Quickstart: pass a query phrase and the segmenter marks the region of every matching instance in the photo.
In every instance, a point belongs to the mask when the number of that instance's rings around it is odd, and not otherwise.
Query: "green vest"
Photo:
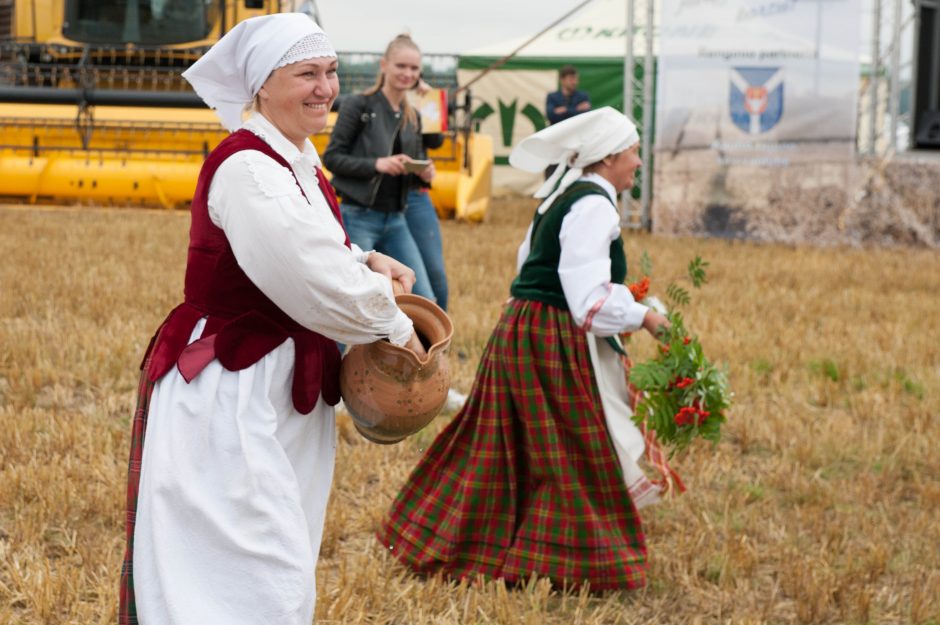
[[[533,222],[529,254],[511,287],[511,295],[518,299],[538,301],[561,309],[568,310],[558,273],[561,249],[559,238],[562,223],[574,203],[587,195],[598,194],[609,200],[609,195],[600,185],[587,181],[577,181],[562,193],[543,214],[536,213]],[[611,283],[622,284],[627,274],[627,266],[622,237],[618,236],[610,245],[611,272]]]

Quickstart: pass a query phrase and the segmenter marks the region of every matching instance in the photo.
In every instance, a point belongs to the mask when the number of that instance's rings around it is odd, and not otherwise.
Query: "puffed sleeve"
[[[209,210],[211,219],[225,232],[239,265],[258,288],[288,315],[302,325],[332,339],[349,344],[369,343],[386,337],[395,344],[403,345],[411,335],[413,322],[394,304],[390,281],[359,262],[358,254],[344,245],[344,233],[320,193],[311,194],[310,204],[305,200],[290,171],[259,152],[247,149],[226,159],[216,172],[209,191]]]
[[[574,203],[562,223],[559,238],[561,248],[559,275],[565,297],[575,321],[587,331],[598,336],[610,336],[623,332],[631,332],[640,328],[648,307],[636,302],[626,285],[611,283],[610,244],[620,235],[619,217],[609,201],[598,195],[589,195]]]

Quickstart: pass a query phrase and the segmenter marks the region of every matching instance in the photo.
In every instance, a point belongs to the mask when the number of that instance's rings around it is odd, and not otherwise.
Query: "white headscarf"
[[[242,114],[246,106],[251,102],[271,73],[277,68],[306,59],[322,57],[336,57],[336,53],[323,30],[308,15],[301,13],[281,13],[250,18],[238,24],[211,47],[209,51],[182,74],[206,104],[215,110],[223,125],[231,132],[242,126]]]
[[[610,107],[601,107],[575,116],[546,128],[522,140],[511,152],[508,160],[512,166],[529,172],[540,172],[550,165],[558,164],[554,172],[535,194],[535,198],[548,198],[539,206],[539,212],[544,212],[558,196],[583,174],[583,168],[635,145],[639,140],[638,132],[634,123],[622,113]]]

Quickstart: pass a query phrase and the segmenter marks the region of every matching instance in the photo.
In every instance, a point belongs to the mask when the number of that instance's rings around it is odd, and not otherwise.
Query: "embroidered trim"
[[[661,488],[644,475],[628,486],[628,491],[634,503],[638,509],[657,503],[660,499]]]
[[[595,302],[595,303],[589,311],[586,317],[584,324],[582,324],[582,329],[588,332],[590,331],[594,318],[608,298],[612,292],[612,284],[608,281],[605,285],[607,292],[604,296]]]
[[[245,123],[244,128],[248,130],[261,139],[270,146],[271,142],[270,138],[265,130],[254,123],[253,124],[253,120],[249,120]]]
[[[275,66],[272,71],[293,63],[313,58],[326,57],[336,57],[337,55],[332,45],[327,36],[323,33],[313,33],[306,36],[294,44],[281,58]]]
[[[246,155],[244,160],[255,182],[264,195],[269,198],[276,198],[297,195],[301,195],[301,190],[292,174],[283,167],[275,163],[268,166],[269,158],[262,156]]]
[[[275,146],[278,138],[273,139],[270,135],[263,127],[261,122],[256,122],[251,118],[245,123],[244,128],[267,143],[271,148],[292,165],[305,156],[304,152],[299,151],[295,148],[286,155],[283,150],[278,150]],[[281,142],[287,141],[283,137],[279,137]],[[315,161],[313,164],[318,165]]]

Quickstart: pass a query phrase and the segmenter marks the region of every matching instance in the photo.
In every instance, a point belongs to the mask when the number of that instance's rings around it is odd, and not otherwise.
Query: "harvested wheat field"
[[[644,249],[654,260],[653,291],[680,275],[695,253],[710,261],[708,285],[696,292],[685,317],[714,360],[727,362],[735,401],[721,444],[696,444],[676,461],[690,491],[643,512],[651,559],[651,584],[641,591],[596,595],[555,591],[543,580],[513,591],[493,582],[456,584],[413,577],[378,546],[372,531],[401,483],[447,415],[413,438],[392,447],[369,444],[341,417],[337,472],[319,568],[319,623],[419,624],[814,623],[940,624],[940,254],[922,249],[820,249],[627,234],[628,257],[635,263]],[[0,208],[0,623],[39,625],[114,623],[116,619],[129,429],[139,361],[153,330],[180,297],[189,217],[182,213],[119,210]],[[485,225],[443,224],[456,334],[451,354],[457,387],[468,392],[483,345],[507,295],[517,245],[533,208],[529,200],[497,200]],[[635,341],[639,359],[651,347],[645,335]]]

